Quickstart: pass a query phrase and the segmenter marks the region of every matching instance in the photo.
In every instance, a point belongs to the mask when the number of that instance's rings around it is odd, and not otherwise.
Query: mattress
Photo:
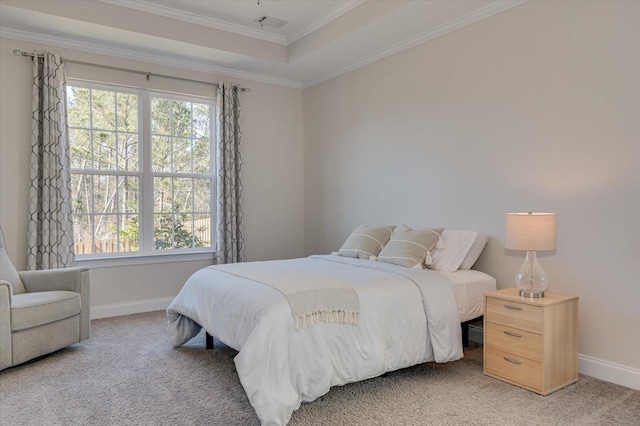
[[[453,285],[458,311],[461,323],[484,315],[484,293],[491,291],[496,290],[496,279],[488,274],[475,270],[460,270],[453,272],[439,272],[448,277]]]

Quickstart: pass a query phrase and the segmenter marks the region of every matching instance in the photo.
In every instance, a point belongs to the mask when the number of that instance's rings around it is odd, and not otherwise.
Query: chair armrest
[[[11,314],[12,292],[13,294],[11,283],[0,279],[0,371],[11,366],[12,364],[12,351],[11,328]]]
[[[0,280],[0,304],[4,303],[2,299],[7,298],[9,308],[12,304],[12,300],[13,294],[12,286],[9,282],[4,280]],[[2,290],[5,286],[7,288],[6,292]]]
[[[20,271],[18,273],[26,288],[27,292],[51,291],[60,290],[73,291],[79,293],[81,292],[82,274],[84,272],[88,273],[89,269],[82,267],[77,267],[73,268],[65,268],[45,270],[27,271]]]

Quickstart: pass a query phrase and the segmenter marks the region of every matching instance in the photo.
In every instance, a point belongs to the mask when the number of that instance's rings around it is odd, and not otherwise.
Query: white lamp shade
[[[556,243],[556,233],[557,217],[556,213],[506,213],[505,222],[505,248],[509,249],[533,251],[554,250]]]

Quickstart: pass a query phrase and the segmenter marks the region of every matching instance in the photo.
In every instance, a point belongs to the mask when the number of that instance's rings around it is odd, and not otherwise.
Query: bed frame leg
[[[206,332],[205,340],[206,344],[206,349],[213,349],[214,347],[214,341],[213,336]]]
[[[465,322],[461,324],[462,328],[462,343],[463,347],[468,347],[469,345],[469,326],[468,322]]]

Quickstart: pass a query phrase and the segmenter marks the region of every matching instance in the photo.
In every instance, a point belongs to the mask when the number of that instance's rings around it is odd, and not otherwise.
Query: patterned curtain
[[[29,217],[27,237],[28,249],[27,268],[31,270],[38,269],[48,269],[73,266],[75,261],[71,212],[70,168],[69,145],[66,118],[66,83],[61,58],[48,52],[41,54],[34,52],[33,67],[32,148],[30,166]]]
[[[239,123],[241,110],[239,102],[238,87],[227,83],[220,83],[217,95],[217,137],[216,141],[217,149],[217,199],[216,222],[216,263],[234,263],[243,261],[242,207],[241,156],[240,150],[241,134]]]

